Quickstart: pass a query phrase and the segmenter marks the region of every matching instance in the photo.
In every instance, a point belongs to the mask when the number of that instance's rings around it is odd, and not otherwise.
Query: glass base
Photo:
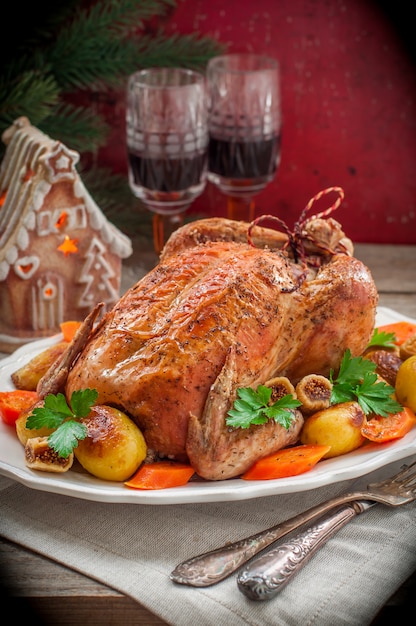
[[[251,222],[254,220],[255,212],[255,201],[251,196],[239,197],[227,196],[227,218],[233,220]]]
[[[154,248],[157,255],[159,256],[172,233],[182,226],[184,222],[184,212],[177,214],[163,215],[155,213],[153,217],[153,238]]]
[[[200,184],[194,185],[186,189],[175,191],[161,191],[147,188],[136,184],[130,172],[129,175],[129,184],[133,194],[143,202],[150,211],[162,215],[173,215],[182,213],[187,210],[192,203],[204,190],[206,183],[205,178]]]
[[[216,185],[225,195],[236,198],[240,198],[251,197],[259,193],[274,179],[274,175],[245,179],[231,179],[220,176],[212,172],[209,172],[208,177],[209,181]]]

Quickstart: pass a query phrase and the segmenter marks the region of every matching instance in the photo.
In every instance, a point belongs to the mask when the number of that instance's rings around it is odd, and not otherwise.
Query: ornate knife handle
[[[170,577],[175,583],[197,587],[206,587],[217,583],[229,576],[253,557],[279,539],[344,504],[354,502],[360,499],[365,499],[367,493],[359,491],[338,496],[315,506],[277,525],[246,538],[226,545],[222,547],[193,557],[181,563],[171,572]],[[377,500],[372,493],[372,499]]]
[[[240,591],[251,600],[261,601],[270,599],[277,595],[289,582],[319,549],[323,545],[339,530],[354,517],[376,504],[368,501],[355,501],[336,510],[307,530],[298,535],[293,539],[278,546],[255,558],[237,577],[237,584]]]

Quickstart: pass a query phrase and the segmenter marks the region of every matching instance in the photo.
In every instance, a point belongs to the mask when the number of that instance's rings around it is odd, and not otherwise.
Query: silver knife
[[[378,503],[362,500],[357,500],[341,507],[322,518],[315,524],[292,539],[268,551],[253,559],[237,577],[238,588],[247,598],[257,601],[269,600],[278,594],[321,547],[339,530],[357,515],[376,505]]]

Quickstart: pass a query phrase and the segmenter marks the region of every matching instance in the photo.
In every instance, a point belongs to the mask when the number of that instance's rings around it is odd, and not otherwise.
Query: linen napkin
[[[416,507],[414,503],[395,508],[377,505],[350,522],[325,545],[277,596],[266,602],[251,602],[238,590],[235,575],[214,586],[200,589],[174,584],[168,576],[178,563],[197,554],[252,534],[286,519],[324,500],[394,474],[404,462],[411,463],[414,456],[384,467],[355,481],[346,481],[300,493],[264,497],[252,500],[214,503],[175,505],[149,505],[101,503],[30,489],[7,478],[0,478],[0,533],[6,538],[106,584],[138,601],[172,626],[188,626],[196,623],[200,626],[271,626],[367,626],[392,595],[416,568]]]

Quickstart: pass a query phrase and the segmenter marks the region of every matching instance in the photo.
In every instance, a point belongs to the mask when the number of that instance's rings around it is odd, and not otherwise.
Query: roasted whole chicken
[[[297,441],[303,424],[302,414],[296,410],[289,430],[272,421],[245,429],[228,427],[225,421],[227,412],[233,405],[239,387],[255,387],[276,376],[286,376],[294,383],[309,372],[328,375],[330,368],[337,370],[345,350],[349,348],[353,356],[362,353],[372,333],[378,296],[370,271],[352,255],[352,245],[335,220],[318,218],[307,221],[293,240],[286,234],[272,229],[218,218],[197,221],[183,227],[171,236],[156,267],[127,292],[90,332],[83,347],[78,339],[75,362],[66,362],[67,378],[64,389],[69,399],[76,389],[95,388],[99,391],[98,403],[116,406],[129,414],[143,432],[148,447],[156,456],[189,461],[199,476],[209,480],[221,480],[239,476],[258,459]],[[43,380],[43,390],[51,389],[51,380]]]

